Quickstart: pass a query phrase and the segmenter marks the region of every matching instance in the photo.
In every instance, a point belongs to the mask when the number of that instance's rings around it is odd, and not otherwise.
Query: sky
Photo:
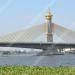
[[[62,26],[66,27],[75,31],[75,0],[0,0],[0,35],[4,35],[8,33],[17,31],[18,30],[23,29],[27,27],[29,27],[33,25],[38,25],[36,24],[44,23],[45,21],[45,20],[44,16],[48,8],[50,7],[50,9],[53,15],[52,22],[53,22]]]

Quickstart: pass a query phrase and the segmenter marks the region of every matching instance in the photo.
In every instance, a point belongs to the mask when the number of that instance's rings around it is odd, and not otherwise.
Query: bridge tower
[[[53,16],[50,11],[50,8],[48,8],[48,11],[45,16],[47,27],[46,31],[47,29],[47,35],[46,33],[47,38],[47,42],[53,42],[53,38],[52,29],[52,16]]]

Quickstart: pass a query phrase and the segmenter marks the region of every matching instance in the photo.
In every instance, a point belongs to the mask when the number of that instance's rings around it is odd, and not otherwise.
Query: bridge
[[[60,50],[64,48],[75,48],[75,32],[60,25],[53,23],[52,22],[52,16],[53,16],[50,11],[50,8],[45,16],[46,22],[42,24],[36,25],[33,26],[27,29],[18,31],[13,33],[7,34],[9,35],[1,36],[0,39],[0,47],[14,47],[29,48],[33,48],[38,49],[49,50],[54,52],[53,50],[57,51],[57,49],[61,49]],[[38,36],[42,36],[41,35],[45,37],[40,37]],[[40,40],[36,40],[39,38],[40,38]]]
[[[54,47],[58,49],[59,47],[59,49],[66,48],[75,48],[75,44],[73,44],[67,43],[69,44],[65,43],[0,43],[0,47],[12,47],[25,48],[31,48],[40,49],[47,50],[48,47]]]

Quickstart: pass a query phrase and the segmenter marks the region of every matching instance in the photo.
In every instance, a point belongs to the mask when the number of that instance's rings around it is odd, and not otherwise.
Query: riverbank
[[[59,67],[55,67],[41,66],[0,66],[0,75],[75,75],[75,67],[67,67],[63,66],[65,67],[61,66]]]

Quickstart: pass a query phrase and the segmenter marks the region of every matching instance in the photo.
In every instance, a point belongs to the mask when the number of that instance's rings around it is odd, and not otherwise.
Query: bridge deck
[[[75,48],[75,44],[73,43],[0,43],[0,47],[14,47],[27,48],[31,48],[40,49],[44,49],[48,47],[53,46],[57,48]]]

